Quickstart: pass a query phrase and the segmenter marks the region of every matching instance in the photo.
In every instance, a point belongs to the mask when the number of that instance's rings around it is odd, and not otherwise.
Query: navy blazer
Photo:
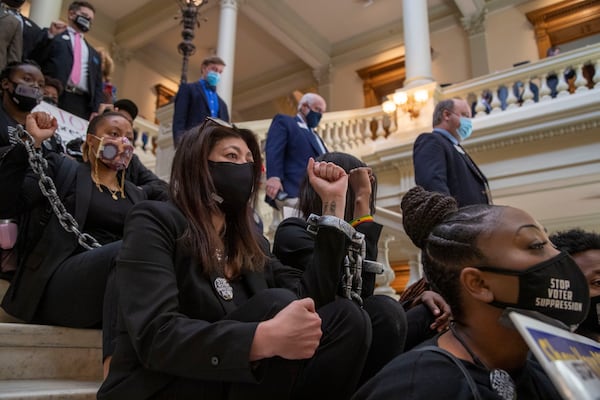
[[[186,131],[202,123],[207,116],[211,116],[211,114],[205,92],[200,82],[196,81],[191,83],[181,84],[174,100],[174,111],[172,128],[174,144],[176,145],[181,135]],[[230,121],[227,105],[217,94],[219,106],[218,118],[228,122]]]
[[[36,51],[35,60],[38,61],[44,74],[58,79],[65,88],[68,82],[73,65],[73,49],[68,31],[65,31],[49,40],[47,37],[47,31],[44,29],[45,38],[36,46]],[[89,101],[88,106],[92,112],[96,112],[103,101],[103,87],[101,65],[101,55],[85,40],[89,52],[88,63],[88,79]]]
[[[310,157],[315,158],[323,154],[317,141],[319,139],[326,152],[326,146],[320,137],[316,137],[306,126],[304,121],[298,116],[293,117],[281,114],[277,114],[273,119],[268,131],[265,150],[266,156],[266,168],[267,178],[279,177],[286,193],[292,198],[298,197],[300,184],[306,173],[307,164]]]
[[[452,143],[449,139],[439,133],[434,132],[420,134],[414,143],[413,152],[413,160],[416,184],[429,191],[439,192],[453,196],[457,201],[459,207],[474,204],[489,204],[487,179],[481,171],[461,147]]]

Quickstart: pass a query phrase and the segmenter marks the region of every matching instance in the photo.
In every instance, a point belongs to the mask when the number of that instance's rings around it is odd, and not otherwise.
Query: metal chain
[[[80,231],[78,223],[74,218],[66,209],[57,193],[56,187],[52,179],[46,175],[45,171],[48,165],[47,160],[43,157],[41,153],[36,151],[33,144],[34,140],[32,136],[24,129],[22,125],[17,125],[16,136],[18,141],[24,145],[28,154],[28,161],[32,169],[39,177],[38,183],[42,193],[48,200],[61,226],[68,232],[74,233],[78,240],[78,243],[87,250],[91,250],[102,246],[93,236]]]
[[[308,225],[307,230],[316,235],[319,226],[328,226],[337,229],[345,234],[350,241],[344,261],[341,285],[343,296],[356,302],[360,305],[364,303],[361,296],[362,290],[362,279],[363,263],[367,264],[367,272],[381,273],[383,269],[379,263],[373,262],[368,262],[364,259],[366,255],[366,246],[365,235],[355,230],[351,225],[339,218],[332,216],[319,216],[315,214],[311,214],[308,219]]]

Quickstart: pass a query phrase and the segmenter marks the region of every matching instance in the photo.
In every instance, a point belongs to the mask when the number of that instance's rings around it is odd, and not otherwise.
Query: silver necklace
[[[467,345],[465,340],[457,332],[454,321],[450,325],[450,329],[457,340],[469,354],[473,360],[475,364],[489,371],[490,371],[489,379],[490,381],[490,385],[496,394],[505,400],[517,400],[516,386],[512,378],[507,371],[500,369],[490,369],[481,361]]]

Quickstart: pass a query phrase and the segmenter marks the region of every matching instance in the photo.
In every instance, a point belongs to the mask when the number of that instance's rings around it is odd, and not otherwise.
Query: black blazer
[[[19,203],[22,208],[19,214],[19,229],[18,248],[20,257],[18,267],[2,303],[2,307],[10,314],[27,322],[31,321],[37,309],[48,281],[58,266],[75,252],[79,242],[74,234],[66,231],[49,208],[48,202],[39,189],[37,175],[30,170],[26,172],[22,165],[14,164],[14,175],[19,175],[22,186],[19,196]],[[61,198],[68,212],[75,218],[80,228],[84,226],[89,209],[92,191],[97,190],[91,179],[90,164],[80,163],[61,154],[49,153],[47,157],[48,163],[47,175],[54,180],[58,193],[65,193]],[[145,192],[126,180],[125,185],[126,195],[135,203],[145,199]],[[22,158],[21,164],[27,164],[27,158]],[[45,221],[44,225],[39,223]]]
[[[33,58],[33,54],[35,54],[37,45],[41,42],[44,36],[48,33],[43,30],[33,21],[25,16],[21,15],[23,22],[23,59]]]
[[[210,110],[204,89],[199,81],[183,84],[179,88],[174,100],[174,111],[172,128],[174,144],[177,144],[180,136],[184,132],[202,123],[207,116],[211,116]],[[219,109],[218,118],[225,121],[230,119],[226,103],[218,96]]]
[[[413,152],[413,160],[416,184],[429,191],[439,192],[453,196],[457,201],[459,207],[474,204],[487,204],[491,202],[487,195],[488,187],[487,179],[481,171],[461,147],[455,145],[440,133],[433,132],[420,134],[414,143]]]
[[[260,371],[254,370],[247,360],[257,323],[223,320],[224,316],[236,308],[234,301],[225,301],[216,294],[213,285],[214,278],[205,275],[197,261],[179,239],[188,225],[186,217],[170,202],[144,201],[134,206],[126,221],[123,242],[116,269],[116,276],[122,320],[119,325],[126,328],[119,335],[109,374],[98,394],[98,399],[147,399],[176,377],[207,381],[206,389],[200,394],[202,398],[223,398],[227,390],[227,382],[256,382]],[[300,298],[311,296],[317,303],[329,300],[322,297],[318,283],[336,281],[337,270],[332,277],[328,264],[339,265],[343,260],[346,242],[342,233],[331,229],[321,229],[315,250],[317,264],[306,272],[286,266],[274,258],[269,259],[263,272],[242,272],[243,282],[249,296],[271,287],[289,288]],[[269,255],[269,245],[265,238],[262,246]],[[261,368],[269,364],[268,360],[261,360]],[[217,356],[221,363],[211,362]]]
[[[70,38],[69,33],[66,31],[50,39],[47,36],[47,30],[43,29],[44,34],[42,39],[36,47],[35,59],[40,65],[44,74],[55,78],[62,83],[63,87],[67,86],[73,64],[73,50]],[[89,101],[88,106],[92,112],[97,111],[103,100],[101,62],[101,55],[85,40],[89,52],[88,63],[88,77]]]
[[[307,231],[308,224],[306,220],[294,217],[290,217],[283,220],[278,226],[274,237],[273,248],[273,253],[282,263],[297,268],[302,271],[307,270],[313,264],[313,260],[315,245],[315,236]],[[378,253],[378,242],[383,226],[374,222],[365,222],[358,225],[355,229],[365,235],[366,252],[365,257],[366,260],[376,261]],[[363,272],[363,279],[361,296],[365,298],[373,294],[375,286],[375,274],[371,273]],[[330,290],[330,296],[335,296],[342,272],[343,264],[339,264],[336,266],[330,264],[330,268],[338,271],[338,276],[332,285],[322,285],[321,290]],[[319,303],[317,306],[324,305]]]

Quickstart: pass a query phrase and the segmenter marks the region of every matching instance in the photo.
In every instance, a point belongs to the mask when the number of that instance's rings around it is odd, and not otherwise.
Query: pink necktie
[[[74,32],[74,40],[73,53],[74,51],[73,60],[73,65],[70,77],[71,82],[76,86],[80,83],[81,75],[81,40],[79,32]]]

